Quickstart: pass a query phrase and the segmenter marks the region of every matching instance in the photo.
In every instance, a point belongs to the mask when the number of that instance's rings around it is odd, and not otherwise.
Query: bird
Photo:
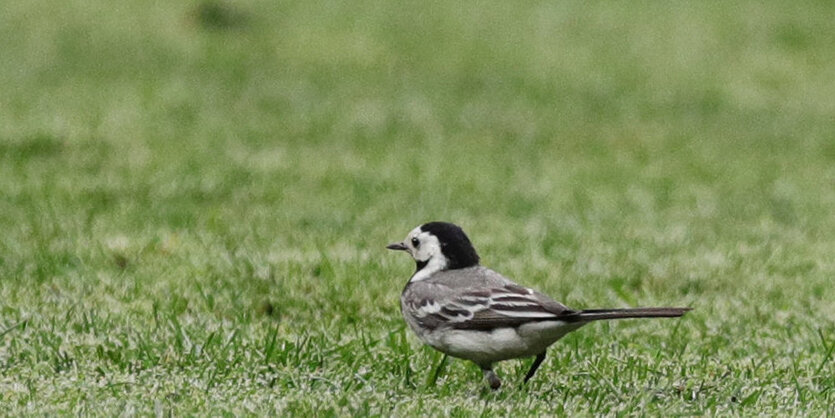
[[[523,286],[480,264],[480,258],[468,237],[460,227],[452,223],[435,221],[423,224],[410,231],[404,240],[387,245],[387,249],[407,252],[415,261],[416,269],[402,291],[400,301],[402,314],[407,324],[422,342],[450,356],[471,361],[479,367],[491,389],[496,390],[503,384],[493,369],[494,363],[517,358],[535,357],[523,380],[525,384],[531,379],[545,359],[547,348],[570,332],[594,321],[631,318],[665,318],[682,317],[691,307],[659,307],[608,309],[573,309],[531,288]]]

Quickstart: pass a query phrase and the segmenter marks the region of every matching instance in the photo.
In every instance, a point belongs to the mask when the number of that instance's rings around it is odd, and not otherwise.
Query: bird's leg
[[[524,382],[526,383],[532,378],[539,367],[544,360],[546,356],[546,352],[543,352],[537,355],[531,367],[524,378]]]
[[[496,390],[500,388],[501,384],[501,381],[492,369],[492,364],[487,366],[482,366],[482,370],[484,375],[488,382],[492,390]]]

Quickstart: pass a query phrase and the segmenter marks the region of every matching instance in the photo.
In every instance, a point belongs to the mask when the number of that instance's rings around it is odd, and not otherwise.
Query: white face
[[[427,232],[422,232],[419,226],[411,231],[403,242],[411,256],[416,260],[422,262],[426,262],[434,257],[443,258],[440,242],[437,237]]]
[[[438,238],[431,233],[422,231],[420,226],[411,231],[403,242],[390,244],[387,248],[393,250],[405,250],[417,261],[417,271],[412,275],[411,282],[419,281],[432,277],[435,273],[446,269],[449,263],[449,261],[442,251],[442,246]]]

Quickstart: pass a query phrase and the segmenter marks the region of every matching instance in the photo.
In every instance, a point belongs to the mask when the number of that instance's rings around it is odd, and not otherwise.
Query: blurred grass
[[[0,5],[0,229],[0,402],[9,413],[151,413],[446,414],[515,413],[548,414],[831,414],[835,333],[832,281],[835,190],[834,7],[827,2],[594,3],[358,2],[94,2],[11,1]],[[412,264],[381,249],[422,221],[451,220],[467,229],[487,265],[576,307],[687,304],[697,309],[680,322],[625,322],[590,327],[558,343],[533,385],[492,394],[477,393],[478,371],[454,360],[434,388],[423,385],[438,357],[405,335],[396,300]],[[524,363],[501,366],[508,383],[521,378]]]

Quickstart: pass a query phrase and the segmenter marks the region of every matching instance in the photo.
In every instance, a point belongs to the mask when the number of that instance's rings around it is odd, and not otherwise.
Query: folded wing
[[[526,323],[542,321],[569,320],[577,315],[578,311],[572,310],[540,293],[514,284],[509,284],[499,287],[454,292],[439,300],[422,299],[413,307],[416,319],[424,326],[431,329],[442,327],[487,331],[498,328],[516,327]]]

